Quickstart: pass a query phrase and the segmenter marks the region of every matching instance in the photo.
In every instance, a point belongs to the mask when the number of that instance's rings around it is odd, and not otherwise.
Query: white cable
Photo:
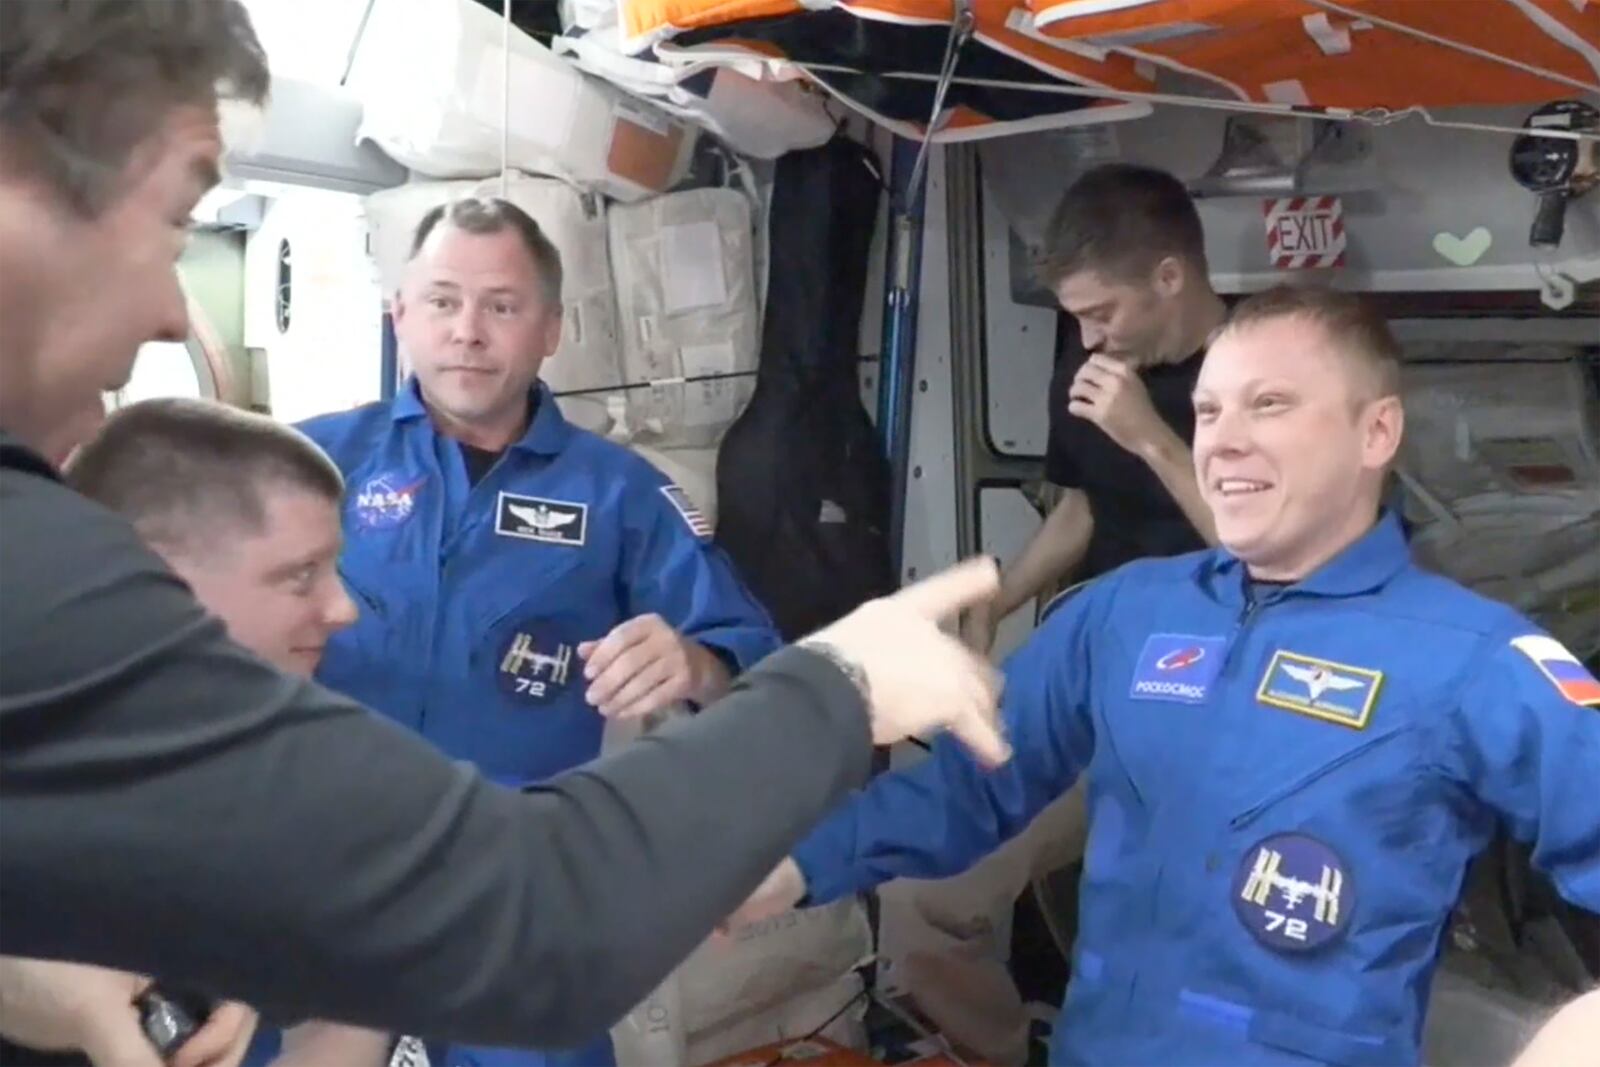
[[[509,197],[509,105],[510,87],[509,83],[510,53],[511,0],[503,0],[502,57],[502,117],[501,140],[501,165],[500,182],[502,200]]]
[[[938,76],[930,118],[920,144],[907,187],[907,211],[919,202],[919,184],[926,164],[933,137],[938,127],[946,95],[959,63],[961,51],[972,35],[975,23],[970,0],[952,0],[952,14],[944,59]]]
[[[1517,69],[1548,80],[1560,82],[1588,93],[1600,92],[1600,86],[1512,59],[1494,52],[1426,32],[1404,24],[1380,17],[1367,10],[1356,11],[1329,0],[1309,0],[1315,5],[1356,20],[1365,21],[1433,44]]]
[[[1237,113],[1249,113],[1327,121],[1361,120],[1376,125],[1387,125],[1412,115],[1420,116],[1427,124],[1435,127],[1521,135],[1541,136],[1579,141],[1600,141],[1600,132],[1520,127],[1437,119],[1424,107],[1412,106],[1397,111],[1382,107],[1359,110],[1333,107],[1311,110],[1295,105],[1223,100],[1153,92],[1136,92],[1103,87],[1023,82],[962,76],[949,78],[950,83],[1045,94],[1157,103]],[[940,75],[906,71],[868,71],[840,64],[807,63],[790,60],[766,60],[774,70],[785,67],[807,73],[820,72],[939,83]]]

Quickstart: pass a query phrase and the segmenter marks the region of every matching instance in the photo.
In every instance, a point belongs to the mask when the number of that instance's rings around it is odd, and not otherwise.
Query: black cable
[[[785,1039],[781,1044],[788,1046],[796,1043],[815,1040],[831,1025],[859,1002],[870,997],[870,988],[864,983],[862,990],[849,1000],[822,1023],[806,1034],[793,1039]],[[762,1067],[778,1067],[785,1059],[783,1051],[779,1051],[774,1057],[766,1062]],[[867,964],[862,967],[853,968],[851,972],[859,974]]]
[[[720,380],[754,377],[760,374],[758,370],[723,372],[667,379],[657,382],[620,383],[608,386],[569,390],[553,391],[553,395],[558,398],[625,392],[629,391]],[[875,354],[864,354],[857,357],[858,364],[878,363],[880,357]]]

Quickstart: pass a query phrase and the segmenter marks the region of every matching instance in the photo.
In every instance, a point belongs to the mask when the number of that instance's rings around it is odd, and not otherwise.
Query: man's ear
[[[543,359],[547,360],[555,355],[560,345],[564,327],[564,308],[558,304],[547,316],[544,326],[543,347]]]
[[[1169,299],[1178,295],[1184,290],[1187,282],[1187,269],[1176,256],[1164,256],[1156,265],[1151,276],[1151,284],[1158,294]]]
[[[1390,465],[1397,455],[1403,438],[1404,420],[1404,410],[1402,400],[1397,396],[1389,395],[1369,402],[1364,415],[1365,423],[1363,447],[1363,464],[1372,469],[1382,469]]]

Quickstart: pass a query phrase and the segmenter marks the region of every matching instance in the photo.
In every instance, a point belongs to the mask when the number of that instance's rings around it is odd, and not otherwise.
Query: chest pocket
[[[1349,738],[1338,747],[1307,748],[1279,761],[1271,781],[1263,781],[1260,773],[1244,775],[1245,791],[1237,795],[1229,826],[1235,830],[1245,829],[1268,814],[1283,810],[1315,809],[1321,811],[1341,806],[1363,809],[1385,807],[1391,790],[1411,792],[1415,781],[1415,730],[1411,725],[1400,724],[1364,737]]]
[[[426,678],[428,663],[425,653],[425,615],[414,575],[401,568],[380,569],[346,556],[339,564],[339,578],[358,611],[355,624],[332,635],[316,675],[320,682],[388,714],[405,720]]]
[[[582,642],[601,639],[620,619],[614,566],[607,566],[594,546],[574,548],[552,545],[512,544],[495,546],[494,565],[478,574],[468,594],[474,602],[468,611],[471,670],[480,677],[492,677],[505,702],[515,708],[538,708],[584,690],[583,665],[577,649]]]

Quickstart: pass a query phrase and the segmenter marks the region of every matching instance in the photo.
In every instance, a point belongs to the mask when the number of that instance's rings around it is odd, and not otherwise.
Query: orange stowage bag
[[[879,1067],[877,1062],[864,1054],[850,1049],[824,1038],[793,1039],[755,1048],[715,1062],[706,1067],[824,1067]]]
[[[821,1037],[784,1041],[749,1050],[715,1062],[705,1067],[881,1067],[880,1063],[863,1054]],[[899,1067],[955,1067],[957,1062],[943,1056],[931,1056],[902,1063]],[[963,1060],[964,1067],[985,1067],[980,1061]]]

